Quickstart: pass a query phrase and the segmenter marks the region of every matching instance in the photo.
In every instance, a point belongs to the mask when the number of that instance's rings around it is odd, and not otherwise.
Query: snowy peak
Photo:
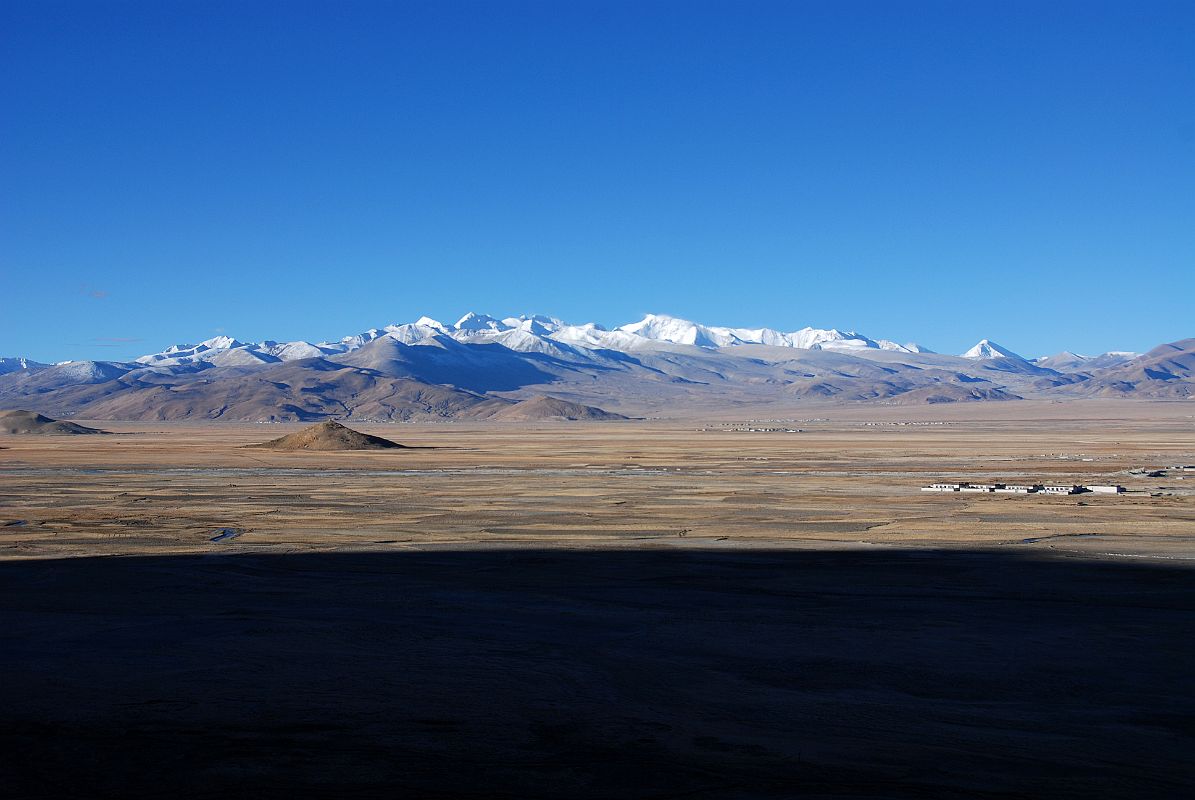
[[[458,320],[454,327],[459,331],[501,331],[509,329],[511,326],[505,324],[501,321],[487,315],[468,312]]]
[[[1009,350],[990,340],[985,338],[967,351],[960,357],[971,359],[1012,358],[1019,360],[1024,360],[1021,356]]]
[[[446,334],[450,332],[446,326],[436,320],[425,316],[413,323],[395,324],[387,325],[383,330],[383,336],[407,344],[412,344],[429,338]],[[373,333],[372,331],[360,335],[364,343],[373,340],[364,338]],[[341,339],[342,342],[349,345],[349,349],[356,349],[352,345],[356,342]]]
[[[441,322],[425,315],[421,317],[413,323],[416,326],[438,330],[442,333],[448,332],[448,328]]]
[[[158,353],[145,355],[135,359],[136,363],[148,366],[171,367],[193,364],[211,364],[219,366],[249,366],[318,357],[335,351],[303,341],[289,342],[264,341],[259,343],[245,343],[231,337],[217,336],[194,345],[173,345]]]
[[[666,315],[647,314],[640,322],[622,326],[616,330],[653,340],[710,348],[752,344],[803,349],[829,350],[900,349],[904,346],[889,342],[889,347],[884,348],[876,341],[856,332],[808,327],[788,333],[766,328],[753,329],[707,326]]]
[[[204,341],[197,345],[198,348],[213,349],[230,349],[243,346],[242,343],[231,337],[221,335]]]
[[[537,330],[541,329],[552,332],[568,325],[563,320],[543,315],[521,315],[504,318],[502,322],[510,328],[520,328],[526,330]]]
[[[640,322],[620,326],[617,330],[658,341],[706,347],[716,347],[729,344],[736,338],[726,329],[709,328],[690,321],[665,315],[647,314]]]
[[[790,343],[789,346],[806,349],[852,350],[869,349],[880,349],[879,344],[867,337],[852,331],[842,331],[835,329],[824,330],[807,327],[786,335]]]

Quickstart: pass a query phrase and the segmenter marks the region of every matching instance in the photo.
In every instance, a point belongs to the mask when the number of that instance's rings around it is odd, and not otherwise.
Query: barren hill
[[[106,431],[79,425],[75,423],[56,420],[28,410],[11,410],[9,411],[0,411],[0,433],[15,434],[56,435],[105,434]]]
[[[557,419],[572,420],[621,420],[627,417],[598,408],[543,395],[533,397],[499,409],[488,418],[504,421],[532,421]]]
[[[326,421],[307,427],[301,431],[250,447],[279,450],[338,451],[400,449],[405,446],[384,438],[362,433],[351,429],[334,421]]]

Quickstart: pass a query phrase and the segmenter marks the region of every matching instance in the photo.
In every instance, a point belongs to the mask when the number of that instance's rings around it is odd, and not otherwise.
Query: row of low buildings
[[[1120,494],[1126,491],[1124,487],[1117,485],[1046,485],[1042,484],[1026,485],[1019,485],[998,483],[994,484],[973,484],[965,482],[961,483],[935,483],[920,490],[927,492],[959,492],[1063,495],[1086,493]]]

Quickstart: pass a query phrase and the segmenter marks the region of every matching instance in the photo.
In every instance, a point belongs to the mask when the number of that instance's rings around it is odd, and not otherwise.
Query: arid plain
[[[1195,710],[1190,681],[1195,665],[1195,473],[1170,468],[1195,462],[1195,404],[1078,401],[887,408],[809,407],[782,419],[736,417],[574,424],[352,425],[410,446],[393,452],[293,453],[244,448],[302,426],[93,422],[116,436],[0,436],[0,594],[5,780],[21,797],[90,788],[83,794],[203,796],[333,791],[341,796],[668,797],[914,796],[1182,796],[1192,787]],[[1125,495],[937,495],[918,487],[943,481],[1121,484]]]
[[[243,447],[303,427],[291,425],[90,422],[121,436],[6,436],[0,458],[3,474],[3,558],[407,549],[420,546],[593,547],[994,546],[1195,558],[1195,471],[1150,477],[1129,471],[1195,463],[1195,408],[1187,403],[1092,403],[964,406],[921,410],[814,408],[811,416],[764,420],[727,418],[672,422],[518,425],[353,425],[356,429],[397,440],[412,449],[380,452],[281,453]],[[942,480],[1121,484],[1131,491],[1123,496],[929,495],[918,488]],[[213,530],[234,528],[238,537],[212,544]]]

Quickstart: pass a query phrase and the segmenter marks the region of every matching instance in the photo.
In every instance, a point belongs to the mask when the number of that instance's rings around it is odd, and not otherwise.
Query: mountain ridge
[[[497,419],[546,414],[585,419],[655,416],[737,408],[787,408],[812,402],[889,404],[1013,401],[1024,398],[1106,397],[1180,399],[1195,396],[1195,339],[1161,345],[1143,356],[1123,352],[1094,357],[1065,353],[1030,361],[986,338],[962,356],[935,353],[917,345],[896,345],[852,331],[808,328],[790,332],[709,326],[665,315],[647,315],[639,322],[610,330],[595,324],[573,325],[548,316],[493,317],[469,312],[452,325],[428,318],[376,328],[332,342],[245,342],[223,335],[192,345],[175,345],[130,361],[72,361],[51,365],[8,359],[13,368],[0,376],[0,408],[33,406],[44,413],[118,419],[224,419],[254,421]],[[540,396],[548,397],[518,411],[507,408]]]

